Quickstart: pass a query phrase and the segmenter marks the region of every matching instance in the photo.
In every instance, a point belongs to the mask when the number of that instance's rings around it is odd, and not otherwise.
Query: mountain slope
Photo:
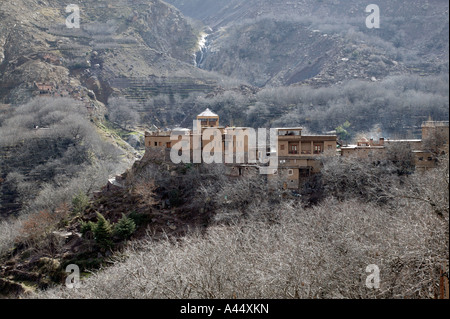
[[[67,3],[61,0],[21,0],[17,1],[1,1],[0,7],[0,214],[4,216],[48,206],[49,200],[48,195],[53,193],[55,205],[59,199],[69,200],[78,189],[85,192],[93,188],[84,182],[104,183],[109,174],[116,174],[136,156],[136,151],[124,142],[105,122],[108,98],[112,95],[127,95],[130,99],[141,98],[146,88],[149,95],[156,95],[175,82],[180,89],[210,91],[215,84],[202,75],[207,72],[194,67],[193,57],[198,37],[197,32],[176,9],[158,0],[150,1],[119,0],[115,1],[96,1],[92,0],[76,2],[80,7],[81,23],[79,29],[68,29],[65,24]],[[91,172],[92,167],[98,174]]]
[[[367,3],[363,1],[314,1],[308,0],[292,2],[278,0],[272,1],[259,0],[218,2],[210,1],[203,2],[193,1],[171,0],[170,2],[187,14],[202,21],[214,31],[207,39],[207,48],[201,67],[205,69],[240,78],[258,86],[271,85],[287,85],[306,81],[318,85],[326,85],[339,81],[356,78],[367,79],[384,77],[390,75],[417,73],[422,75],[435,74],[448,71],[449,36],[448,23],[448,2],[441,1],[379,1],[381,20],[380,29],[367,29],[365,22],[368,15],[365,11]],[[207,16],[201,9],[206,6]]]
[[[17,103],[33,96],[33,82],[50,84],[57,94],[71,94],[80,86],[93,91],[101,102],[106,102],[108,97],[114,90],[114,79],[143,78],[150,76],[163,77],[177,76],[201,78],[202,71],[193,67],[193,56],[197,45],[198,33],[176,9],[158,0],[146,1],[85,1],[80,4],[81,25],[80,29],[68,29],[65,25],[65,19],[69,14],[65,12],[66,4],[63,0],[38,1],[32,0],[21,0],[14,4],[10,1],[2,2],[1,6],[0,41],[0,99],[5,103]]]

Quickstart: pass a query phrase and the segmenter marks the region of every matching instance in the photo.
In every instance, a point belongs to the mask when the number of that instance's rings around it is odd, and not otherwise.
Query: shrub
[[[106,249],[112,246],[111,235],[112,237],[112,227],[110,223],[105,218],[102,214],[98,213],[97,214],[98,221],[96,224],[93,231],[95,240],[100,247],[104,249]]]
[[[14,244],[18,236],[18,232],[21,228],[21,220],[4,220],[0,222],[0,256],[1,256],[11,250],[14,246]]]
[[[126,217],[125,214],[122,214],[122,218],[118,221],[118,223],[114,225],[113,234],[120,239],[123,240],[127,239],[132,235],[136,228],[136,225],[133,219]]]
[[[134,211],[129,214],[129,218],[133,220],[136,226],[141,226],[150,223],[152,220],[151,215],[142,213],[139,213]]]
[[[82,222],[81,224],[81,228],[80,230],[83,237],[84,238],[86,238],[90,235],[88,234],[93,234],[94,230],[96,226],[92,221],[88,221],[90,222]]]
[[[56,229],[58,224],[66,217],[67,211],[63,209],[58,209],[52,212],[46,210],[31,214],[25,218],[21,224],[21,228],[19,232],[18,240],[30,244],[35,244],[47,237],[52,231]]]
[[[73,197],[72,202],[72,208],[73,212],[77,214],[81,213],[88,207],[89,203],[89,198],[84,192],[80,191],[77,195]]]

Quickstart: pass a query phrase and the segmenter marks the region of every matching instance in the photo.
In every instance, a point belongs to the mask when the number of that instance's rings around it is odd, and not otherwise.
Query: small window
[[[288,175],[291,176],[293,175],[293,170],[291,169],[288,170]]]
[[[156,142],[154,142],[154,146],[158,146],[158,143]]]
[[[424,158],[423,157],[419,157],[418,159],[419,161],[423,161]]]
[[[428,157],[428,161],[432,161],[434,159],[432,157]]]
[[[298,154],[298,150],[297,145],[289,145],[289,154]]]

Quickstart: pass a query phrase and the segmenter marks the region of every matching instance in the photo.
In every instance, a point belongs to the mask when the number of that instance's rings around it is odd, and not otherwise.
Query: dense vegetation
[[[376,163],[339,157],[322,158],[323,171],[306,182],[298,192],[284,190],[250,169],[240,178],[228,177],[224,166],[194,165],[173,165],[161,159],[164,154],[150,153],[130,167],[142,145],[143,132],[150,128],[191,127],[196,115],[208,108],[220,115],[221,125],[261,127],[304,127],[304,133],[336,133],[345,144],[359,137],[418,138],[423,120],[449,120],[448,1],[377,1],[382,11],[382,29],[369,29],[364,25],[366,1],[317,0],[168,0],[173,6],[159,0],[83,1],[81,29],[68,29],[64,24],[65,0],[18,0],[1,2],[0,17],[0,297],[69,298],[437,298],[441,268],[449,269],[449,155],[439,157],[437,169],[421,173],[415,171],[410,151],[388,149],[387,159]],[[77,264],[83,273],[83,289],[69,290],[64,285],[66,265]],[[366,265],[377,264],[381,270],[381,289],[372,291],[365,288]],[[107,180],[125,171],[116,181]],[[199,40],[207,34],[203,47]]]
[[[119,172],[124,167],[119,156],[125,153],[102,137],[100,131],[90,120],[88,111],[84,105],[73,100],[64,98],[54,99],[36,99],[14,109],[0,118],[0,148],[2,152],[0,176],[2,180],[1,186],[5,194],[12,194],[11,198],[3,198],[3,202],[6,213],[16,212],[28,213],[46,209],[54,209],[64,202],[69,203],[72,197],[80,191],[87,193],[104,184],[109,175]],[[13,211],[7,209],[8,204],[13,206]]]
[[[448,86],[449,80],[448,73],[437,76],[422,77],[418,76],[393,76],[379,82],[372,82],[357,80],[322,88],[313,88],[309,86],[278,87],[253,90],[247,87],[210,94],[193,93],[186,96],[176,95],[172,96],[161,94],[150,98],[138,105],[133,101],[121,103],[128,105],[131,110],[142,110],[142,124],[154,124],[159,127],[172,126],[192,127],[192,120],[207,107],[219,114],[222,125],[250,126],[255,128],[266,127],[302,126],[315,133],[331,131],[347,121],[351,122],[350,133],[350,140],[356,137],[357,133],[370,132],[376,136],[381,134],[385,137],[418,136],[414,128],[420,127],[421,123],[429,118],[436,120],[448,118],[449,96]],[[134,112],[130,111],[130,115],[123,119],[134,117]],[[378,128],[380,133],[372,132]]]
[[[422,173],[404,174],[396,162],[389,159],[379,163],[341,158],[324,158],[322,174],[311,179],[300,192],[300,197],[266,182],[264,176],[249,171],[241,178],[229,178],[224,175],[225,167],[214,165],[171,165],[161,161],[162,154],[154,153],[136,164],[124,176],[124,188],[102,192],[90,200],[82,192],[74,196],[70,204],[32,214],[15,221],[1,222],[0,254],[7,263],[9,277],[22,284],[32,282],[44,291],[37,290],[35,294],[23,289],[18,292],[33,298],[301,298],[435,298],[438,293],[440,267],[448,267],[449,169],[448,155],[439,157],[439,168]],[[69,289],[57,286],[65,281],[65,267],[69,264],[79,265],[83,273],[100,269],[82,281],[83,289]],[[365,267],[374,263],[382,270],[381,289],[373,291],[365,287]],[[61,234],[67,229],[71,230],[69,240]],[[20,271],[13,270],[13,263],[20,265]],[[72,232],[81,232],[81,237],[74,236]]]
[[[278,194],[269,195],[264,187],[259,188],[251,176],[226,184],[213,186],[210,179],[195,191],[209,199],[215,210],[207,228],[194,228],[182,237],[169,235],[156,240],[151,230],[144,237],[110,260],[113,265],[97,272],[82,282],[82,289],[53,288],[32,296],[40,298],[435,298],[438,293],[440,267],[448,266],[448,157],[443,157],[439,169],[425,173],[400,177],[388,167],[392,164],[386,163],[385,168],[371,167],[371,163],[342,162],[326,161],[323,179],[327,187],[319,204],[311,207],[303,206],[299,200],[294,198],[277,201]],[[379,290],[370,290],[365,287],[366,267],[375,263],[381,270],[381,286]],[[147,181],[152,181],[155,177],[147,174]],[[347,167],[359,167],[350,172]],[[363,186],[354,183],[365,181]],[[345,180],[344,175],[352,175]]]

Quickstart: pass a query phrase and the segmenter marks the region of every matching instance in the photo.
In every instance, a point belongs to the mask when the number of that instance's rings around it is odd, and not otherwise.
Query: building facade
[[[372,139],[362,138],[358,140],[356,145],[349,145],[341,148],[341,155],[345,157],[351,157],[359,159],[370,159],[376,161],[386,159],[390,152],[401,152],[408,153],[412,156],[414,165],[417,171],[422,171],[436,167],[438,157],[448,152],[449,140],[449,121],[430,121],[422,123],[422,139],[413,139],[393,140],[381,138],[376,142]]]
[[[276,148],[267,147],[265,155],[276,153],[277,161],[277,169],[268,175],[268,180],[280,178],[286,189],[298,189],[304,180],[321,171],[321,156],[341,156],[378,161],[386,159],[396,151],[412,157],[412,161],[416,170],[422,171],[436,167],[437,157],[448,151],[449,139],[449,122],[443,122],[427,121],[422,124],[422,139],[409,139],[399,140],[382,138],[378,140],[363,138],[359,139],[356,145],[348,145],[338,149],[337,135],[303,135],[302,127],[282,128],[276,128]],[[261,166],[248,154],[256,154],[257,161],[262,155],[260,150],[251,149],[253,144],[249,143],[249,136],[246,132],[253,129],[220,126],[220,119],[218,115],[208,109],[197,116],[193,129],[178,128],[171,131],[162,131],[146,132],[145,137],[146,152],[151,153],[158,150],[165,154],[165,160],[170,160],[167,155],[176,144],[188,140],[191,159],[197,141],[198,146],[201,151],[220,152],[223,160],[227,150],[233,154],[233,161],[221,161],[229,164],[229,176],[241,176],[253,168]],[[238,138],[232,135],[238,131],[243,132],[243,138]],[[210,130],[215,134],[205,134]],[[178,140],[173,140],[173,136],[178,136]]]
[[[200,125],[200,129],[175,129],[171,131],[164,131],[146,132],[145,137],[146,152],[158,150],[168,151],[184,138],[188,138],[191,153],[195,145],[196,133],[203,136],[200,147],[203,152],[204,149],[220,152],[225,156],[225,150],[230,150],[233,155],[233,164],[228,164],[231,176],[241,176],[252,167],[257,168],[258,164],[250,159],[259,160],[262,155],[260,150],[252,149],[248,133],[253,129],[244,127],[240,128],[220,126],[220,117],[208,109],[197,116],[197,125]],[[267,148],[265,156],[276,151],[278,168],[268,175],[268,179],[275,178],[281,178],[286,189],[298,189],[303,179],[320,172],[321,163],[320,156],[336,156],[337,135],[302,135],[302,128],[276,128],[276,149]],[[171,141],[171,135],[179,135],[179,141]],[[215,136],[206,134],[208,129],[214,129]],[[234,137],[237,131],[243,133],[241,138]],[[238,155],[241,160],[237,161]]]

